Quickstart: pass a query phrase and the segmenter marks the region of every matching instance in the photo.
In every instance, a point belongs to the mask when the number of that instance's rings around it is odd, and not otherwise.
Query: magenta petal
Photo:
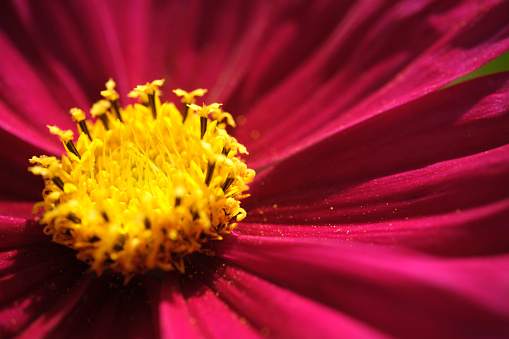
[[[240,234],[280,237],[339,239],[408,246],[443,255],[473,255],[503,253],[509,251],[509,244],[505,240],[509,234],[506,226],[509,212],[509,203],[508,199],[509,183],[506,179],[509,175],[509,146],[506,145],[483,153],[442,162],[422,168],[375,179],[349,187],[339,180],[335,185],[333,180],[327,189],[313,187],[275,194],[262,200],[252,199],[247,206],[250,211],[246,220],[235,230]]]
[[[41,224],[33,220],[20,219],[6,216],[0,216],[0,249],[13,249],[19,246],[23,246],[37,244],[47,244],[51,241],[51,237],[44,235]]]
[[[86,2],[69,3],[64,5],[57,3],[38,4],[21,1],[13,5],[5,5],[1,13],[1,28],[12,36],[13,46],[25,56],[52,90],[65,84],[65,88],[60,90],[65,98],[57,101],[64,107],[71,105],[86,105],[96,96],[109,76],[116,78],[122,98],[136,85],[157,78],[167,78],[170,88],[182,87],[189,90],[199,87],[208,87],[214,97],[220,96],[225,97],[242,79],[250,68],[250,61],[256,57],[258,42],[262,40],[272,3],[267,1],[247,2],[228,1],[216,4],[201,1],[179,2],[133,1],[129,2],[111,1],[106,3]]]
[[[201,255],[190,256],[189,264],[184,275],[180,275],[180,284],[187,308],[193,321],[200,330],[204,337],[217,338],[233,338],[238,337],[245,338],[266,336],[286,338],[303,337],[335,337],[340,327],[345,336],[364,337],[380,337],[380,333],[357,321],[339,312],[312,300],[307,299],[283,288],[275,286],[246,272],[227,261],[219,260],[215,257],[209,257]],[[293,326],[296,322],[300,326]]]
[[[63,254],[59,249],[65,249],[65,247],[51,243],[51,237],[43,234],[43,226],[33,219],[34,217],[31,212],[34,203],[25,203],[0,201],[0,250],[3,253],[16,253],[21,250],[29,253],[31,248],[46,249],[46,254],[50,256],[60,257],[60,259],[64,259]],[[0,267],[7,267],[17,262],[14,260],[13,262],[7,261],[0,262]],[[18,264],[22,269],[33,260],[28,258],[28,262]]]
[[[508,79],[509,73],[479,79],[446,89],[390,111],[351,128],[334,134],[276,163],[258,175],[250,193],[259,201],[288,192],[294,194],[300,190],[322,190],[330,195],[375,179],[421,168],[437,163],[486,151],[509,143],[509,136],[506,131],[509,125],[509,83]],[[415,180],[414,184],[418,187],[419,181]]]
[[[76,261],[74,253],[65,247],[54,244],[49,245],[33,246],[7,251],[0,252],[0,257],[2,261],[0,264],[0,284],[4,290],[9,290],[10,294],[5,294],[0,297],[0,306],[4,306],[6,301],[10,300],[20,294],[30,290],[37,284],[58,274],[59,271],[70,266],[82,266]]]
[[[205,337],[212,338],[247,338],[259,338],[260,334],[250,326],[249,321],[245,319],[246,314],[242,313],[238,314],[231,309],[231,304],[227,303],[220,299],[221,295],[209,289],[201,283],[201,287],[197,289],[186,284],[185,289],[191,293],[186,297],[186,302],[191,315],[191,319],[195,321],[198,326]]]
[[[27,211],[31,209],[27,204],[13,203],[0,203],[0,210],[5,216],[0,216],[0,292],[0,333],[0,337],[13,335],[18,333],[51,307],[61,298],[63,291],[72,287],[85,269],[84,265],[76,260],[74,252],[63,246],[51,243],[51,237],[44,235],[42,231],[42,226],[32,220],[26,220]]]
[[[300,225],[296,223],[292,225],[263,223],[243,223],[235,230],[235,234],[242,235],[269,237],[280,239],[310,239],[334,241],[342,240],[347,241],[408,247],[443,256],[473,256],[505,253],[509,252],[507,222],[509,215],[509,199],[486,206],[464,210],[459,210],[434,216],[399,220],[400,219],[375,222],[366,224],[313,225],[321,222],[322,217],[314,217],[302,220],[312,224]]]
[[[171,273],[166,274],[162,282],[161,293],[159,301],[159,318],[161,338],[169,339],[170,338],[201,338],[203,337],[195,321],[191,318],[189,310],[180,290],[179,282],[175,274]]]
[[[233,266],[229,264],[222,274],[221,278],[214,281],[212,287],[218,296],[227,302],[229,306],[243,316],[245,321],[256,327],[262,335],[270,335],[279,338],[335,338],[340,332],[342,337],[349,338],[371,338],[386,337],[382,334],[339,311],[298,295],[284,288],[272,284]]]
[[[89,283],[89,279],[85,278],[73,286],[70,292],[58,301],[51,309],[48,313],[46,313],[30,324],[28,328],[23,331],[21,338],[29,338],[42,337],[46,336],[66,318],[71,310],[83,295],[84,292]]]
[[[60,286],[53,287],[59,292],[56,301],[51,306],[22,332],[21,338],[47,337],[56,338],[85,338],[100,337],[123,338],[156,338],[157,329],[153,321],[156,317],[152,313],[148,304],[145,284],[137,279],[127,286],[123,286],[122,279],[117,276],[108,274],[100,278],[88,275],[80,280],[74,279],[72,288],[67,288]],[[150,283],[151,288],[155,287]]]
[[[113,69],[111,59],[105,51],[110,51],[104,39],[104,33],[97,24],[93,7],[89,6],[80,7],[70,3],[64,5],[51,2],[41,4],[19,1],[15,3],[3,3],[0,12],[1,21],[0,42],[1,55],[0,62],[2,68],[0,83],[3,89],[0,95],[0,128],[52,154],[60,154],[63,148],[58,138],[49,135],[46,125],[57,125],[62,128],[76,128],[68,113],[71,107],[80,107],[88,111],[92,101],[98,99],[99,92],[110,75],[114,76],[110,70]]]
[[[58,104],[57,99],[47,90],[47,85],[37,72],[35,72],[32,66],[7,39],[0,30],[0,47],[1,51],[0,62],[4,68],[3,74],[0,78],[0,85],[3,89],[0,93],[0,128],[31,144],[51,153],[61,152],[60,141],[56,138],[48,137],[48,131],[45,125],[58,123],[63,128],[69,128],[73,125],[71,121],[61,121],[68,108],[63,110]]]
[[[507,270],[509,259],[508,255],[481,259],[455,260],[437,260],[431,257],[416,255],[410,252],[344,242],[335,244],[301,240],[276,240],[259,237],[232,237],[218,244],[218,254],[281,286],[295,291],[305,296],[340,310],[354,318],[394,336],[423,338],[430,337],[504,337],[509,335],[509,302],[505,292],[509,282]]]
[[[261,15],[253,16],[255,20],[250,26],[256,28],[257,34],[246,35],[243,39],[243,43],[234,46],[234,55],[241,54],[244,60],[243,65],[248,67],[240,69],[231,67],[227,64],[220,77],[213,89],[210,96],[214,97],[218,87],[222,88],[226,84],[233,93],[222,91],[220,97],[229,109],[233,109],[234,113],[241,114],[258,99],[268,93],[303,65],[330,36],[338,22],[348,14],[348,10],[352,5],[351,1],[327,1],[297,3],[289,1],[272,3],[259,1]],[[241,11],[237,16],[242,16],[247,14]],[[236,87],[232,87],[232,78],[237,81],[233,83]],[[226,77],[222,74],[226,70]]]
[[[509,9],[509,3],[502,1],[492,1],[483,8],[472,1],[451,2],[425,1],[417,3],[410,1],[396,4],[392,2],[358,2],[344,22],[340,22],[334,34],[314,56],[263,98],[259,98],[255,106],[246,113],[246,123],[235,132],[250,150],[252,163],[261,166],[304,147],[332,130],[344,129],[380,113],[403,104],[440,88],[456,78],[471,71],[509,49],[509,28],[504,15]],[[253,140],[247,137],[257,130]]]
[[[16,219],[23,220],[33,220],[35,217],[32,212],[34,206],[34,202],[27,202],[5,201],[0,201],[0,216],[5,217],[13,218],[12,220]]]
[[[19,276],[11,279],[17,279],[17,283],[23,284],[21,278],[29,280],[34,284],[22,294],[15,293],[20,288],[13,289],[0,282],[0,291],[9,291],[10,300],[6,304],[3,300],[0,309],[0,335],[2,338],[12,336],[18,334],[42,314],[43,314],[59,300],[62,298],[63,293],[73,288],[83,272],[81,265],[64,269],[56,273],[53,270],[51,277],[44,280],[31,279],[34,277]]]
[[[47,100],[53,100],[55,105],[59,105],[64,111],[48,112],[54,117],[66,117],[69,108],[75,106],[85,106],[90,104],[91,98],[95,98],[109,76],[119,78],[117,65],[122,63],[112,58],[118,56],[112,52],[115,47],[108,38],[110,34],[106,31],[103,20],[109,20],[98,13],[102,7],[93,2],[59,3],[50,2],[43,4],[23,0],[12,3],[4,3],[1,12],[1,26],[3,31],[8,32],[11,46],[21,54],[23,59],[27,62],[46,86]],[[37,88],[29,81],[24,92],[31,93]],[[18,71],[24,78],[25,70]],[[130,88],[122,88],[124,93]]]
[[[0,140],[5,147],[0,147],[0,157],[4,162],[0,169],[0,176],[5,179],[0,186],[0,200],[15,200],[36,201],[41,199],[41,193],[44,186],[40,177],[37,177],[28,171],[28,167],[32,165],[27,161],[35,155],[49,154],[40,148],[32,146],[13,135],[5,131],[0,128]]]
[[[129,337],[138,338],[159,338],[158,334],[158,314],[153,312],[158,310],[148,303],[148,289],[156,289],[160,286],[151,278],[142,280],[138,276],[126,286],[123,286],[123,276],[116,281],[115,289],[118,294],[118,300],[111,325],[108,329],[111,337],[125,338]],[[101,336],[105,331],[104,327],[100,323],[104,319],[100,313],[94,319],[99,323],[96,327],[97,332]],[[111,287],[111,278],[101,281],[102,284]],[[88,324],[82,321],[83,330],[86,331]],[[97,307],[97,303],[95,306],[96,310],[103,311],[102,307]],[[84,335],[83,338],[89,338],[92,336]]]

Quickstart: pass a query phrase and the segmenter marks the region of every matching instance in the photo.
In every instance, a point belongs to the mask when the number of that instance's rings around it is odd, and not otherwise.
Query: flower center
[[[247,153],[245,148],[225,131],[226,124],[235,125],[231,115],[222,111],[219,104],[196,106],[195,96],[202,96],[207,90],[199,89],[189,93],[179,89],[174,91],[183,101],[182,113],[171,103],[160,103],[158,92],[164,80],[157,80],[135,88],[128,96],[138,98],[140,103],[121,108],[114,81],[106,82],[107,90],[100,92],[105,98],[92,106],[91,115],[100,118],[93,122],[85,119],[83,111],[74,107],[70,112],[81,133],[75,144],[71,130],[63,131],[54,126],[48,126],[51,133],[59,136],[67,151],[60,159],[47,156],[33,157],[30,161],[34,165],[30,171],[45,178],[44,200],[34,205],[34,213],[44,210],[41,220],[45,234],[52,235],[54,241],[78,251],[77,258],[89,264],[98,275],[109,269],[125,274],[127,280],[136,274],[156,269],[184,271],[184,256],[195,251],[207,252],[201,246],[209,240],[222,240],[246,215],[239,202],[255,174],[239,157],[240,153]]]

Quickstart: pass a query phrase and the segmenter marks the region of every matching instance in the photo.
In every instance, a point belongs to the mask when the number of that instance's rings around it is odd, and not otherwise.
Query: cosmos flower
[[[503,72],[445,88],[450,83],[509,50],[509,2],[501,0],[479,1],[222,1],[10,1],[0,4],[0,156],[2,160],[0,194],[0,337],[212,338],[381,337],[509,337],[509,179],[509,74]],[[137,275],[126,284],[119,273],[91,274],[72,249],[53,243],[31,213],[34,202],[41,200],[42,180],[27,171],[32,155],[61,155],[64,151],[59,139],[49,135],[46,124],[78,132],[68,113],[71,107],[90,108],[110,77],[115,79],[122,99],[137,85],[165,77],[162,99],[179,102],[170,90],[208,88],[204,103],[221,103],[239,125],[230,133],[248,148],[247,164],[258,172],[242,205],[248,215],[224,240],[207,242],[215,256],[193,253],[185,257],[185,272]]]

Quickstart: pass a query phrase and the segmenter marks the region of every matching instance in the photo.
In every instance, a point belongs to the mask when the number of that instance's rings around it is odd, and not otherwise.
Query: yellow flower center
[[[46,156],[34,157],[29,161],[35,165],[29,170],[45,179],[44,200],[35,205],[34,212],[44,209],[41,221],[45,225],[44,232],[53,237],[53,241],[78,251],[77,258],[89,264],[98,275],[109,269],[122,273],[128,280],[136,274],[156,269],[184,271],[184,256],[195,251],[208,252],[201,247],[206,241],[223,239],[246,215],[239,202],[255,174],[239,157],[240,153],[247,153],[245,148],[225,131],[226,123],[234,125],[231,115],[222,111],[219,104],[194,106],[195,96],[201,96],[207,91],[202,89],[188,93],[179,89],[174,92],[183,98],[184,106],[181,113],[172,103],[160,103],[159,88],[165,80],[158,80],[136,88],[129,96],[139,98],[141,104],[120,107],[114,81],[107,82],[107,90],[100,92],[105,97],[91,108],[92,115],[99,118],[94,122],[85,119],[84,112],[74,107],[70,112],[81,133],[75,144],[72,131],[63,131],[54,126],[48,126],[51,133],[59,136],[67,151],[60,159]]]

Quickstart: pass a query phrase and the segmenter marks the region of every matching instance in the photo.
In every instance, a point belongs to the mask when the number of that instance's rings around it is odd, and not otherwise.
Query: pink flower
[[[503,0],[475,1],[215,1],[19,1],[2,2],[0,10],[0,126],[1,154],[0,221],[0,337],[91,338],[243,338],[267,336],[280,338],[439,337],[509,337],[509,73],[496,74],[443,89],[449,83],[509,50],[509,2]],[[222,102],[240,125],[233,133],[249,150],[248,164],[259,173],[250,187],[251,197],[242,202],[249,215],[225,240],[210,244],[217,256],[190,255],[185,274],[165,273],[163,277],[138,276],[124,287],[122,278],[112,273],[99,277],[84,273],[88,267],[76,259],[73,251],[51,241],[30,213],[34,202],[40,200],[41,180],[26,171],[31,155],[63,153],[57,138],[50,137],[45,125],[75,128],[67,112],[72,107],[90,108],[109,76],[117,81],[121,99],[138,84],[166,77],[165,96],[175,102],[171,89],[209,88],[205,102]]]

